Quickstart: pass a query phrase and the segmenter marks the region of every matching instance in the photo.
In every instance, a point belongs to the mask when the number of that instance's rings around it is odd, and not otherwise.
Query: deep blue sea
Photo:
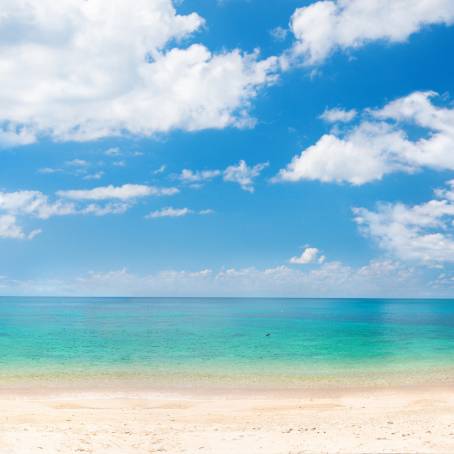
[[[215,383],[318,382],[369,377],[385,381],[392,377],[438,378],[442,381],[449,380],[454,370],[454,300],[317,299],[243,298],[232,299],[214,298],[25,298],[1,297],[0,302],[0,379],[51,377],[137,377],[164,382],[210,381]]]

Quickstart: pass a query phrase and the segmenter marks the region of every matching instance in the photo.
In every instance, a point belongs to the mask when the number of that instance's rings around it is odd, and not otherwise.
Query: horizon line
[[[278,299],[301,300],[327,300],[331,299],[342,300],[454,300],[454,296],[442,296],[432,297],[428,296],[424,297],[410,297],[388,296],[384,297],[376,296],[372,297],[368,296],[351,296],[353,297],[345,296],[338,297],[332,296],[326,296],[322,297],[318,296],[250,296],[129,296],[125,295],[121,296],[99,296],[82,295],[78,296],[60,295],[0,295],[0,298],[55,298],[86,299],[90,298],[97,299],[176,299],[258,299]]]

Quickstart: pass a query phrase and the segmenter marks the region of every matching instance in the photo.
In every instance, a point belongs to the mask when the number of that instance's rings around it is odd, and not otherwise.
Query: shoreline
[[[203,374],[195,375],[173,374],[149,375],[133,373],[129,374],[79,374],[68,373],[55,375],[47,372],[39,375],[0,375],[0,396],[6,392],[12,393],[37,390],[41,392],[100,391],[162,392],[211,394],[215,393],[226,394],[248,394],[259,392],[263,394],[273,393],[292,394],[330,392],[353,392],[389,390],[438,389],[454,389],[454,367],[428,371],[413,371],[393,373],[378,371],[363,373],[337,374],[310,376],[267,375],[263,376],[227,375],[223,374],[206,376]]]
[[[37,396],[99,394],[121,395],[126,394],[142,396],[155,395],[162,395],[186,397],[201,397],[220,396],[247,397],[256,396],[265,398],[270,397],[296,398],[310,396],[328,395],[333,396],[372,393],[376,394],[393,392],[400,393],[452,392],[454,395],[454,380],[450,383],[427,383],[373,384],[369,383],[344,385],[345,384],[314,384],[310,386],[256,385],[241,386],[234,384],[227,386],[212,384],[208,386],[191,383],[176,385],[169,385],[129,381],[92,381],[92,380],[72,382],[38,381],[25,381],[4,383],[0,379],[0,398],[24,395],[28,396],[37,395]]]
[[[275,387],[256,387],[252,388],[236,387],[202,387],[190,386],[182,387],[132,386],[128,384],[107,385],[102,383],[86,383],[76,386],[28,386],[12,387],[4,386],[0,381],[0,401],[30,400],[79,400],[84,401],[88,399],[111,400],[125,399],[130,400],[142,400],[199,401],[223,401],[236,400],[245,402],[258,400],[269,401],[294,401],[310,399],[335,399],[372,397],[376,398],[392,396],[430,398],[443,395],[453,399],[454,406],[454,384],[444,385],[437,384],[425,385],[416,385],[370,386],[293,388]]]

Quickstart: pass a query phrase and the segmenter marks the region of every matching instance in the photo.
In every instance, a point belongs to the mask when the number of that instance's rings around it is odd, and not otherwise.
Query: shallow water
[[[291,299],[153,298],[4,298],[0,299],[0,373],[2,377],[74,376],[179,377],[220,380],[292,380],[320,380],[373,374],[377,377],[394,375],[423,375],[431,373],[450,374],[454,367],[454,300]]]

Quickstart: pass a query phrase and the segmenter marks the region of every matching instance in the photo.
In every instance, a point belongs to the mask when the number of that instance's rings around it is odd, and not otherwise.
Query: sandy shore
[[[0,452],[5,454],[64,453],[204,453],[293,453],[320,452],[364,453],[368,452],[449,453],[454,452],[454,388],[426,388],[409,388],[313,391],[244,391],[106,390],[87,391],[83,389],[59,390],[0,390]]]

